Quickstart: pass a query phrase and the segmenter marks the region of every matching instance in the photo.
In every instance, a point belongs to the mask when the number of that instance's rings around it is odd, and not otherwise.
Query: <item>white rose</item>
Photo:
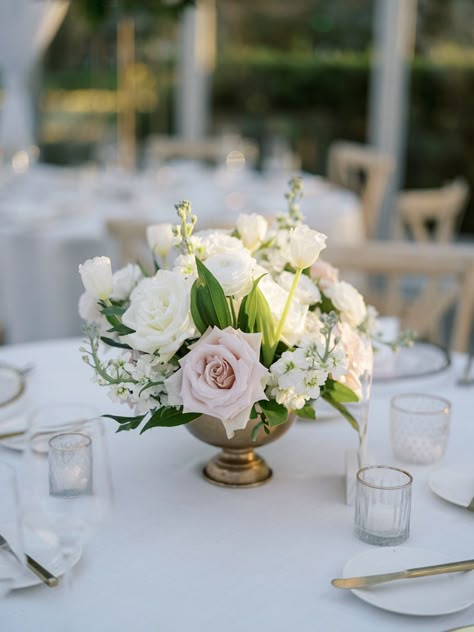
[[[123,315],[122,320],[125,325],[136,331],[121,338],[134,349],[149,353],[157,353],[161,362],[166,362],[172,357],[186,339],[194,336],[195,328],[190,312],[190,292],[189,283],[176,271],[159,270],[154,277],[143,279],[132,292],[130,299],[130,306]]]
[[[205,257],[209,257],[218,254],[237,252],[241,252],[243,249],[242,242],[238,239],[230,235],[224,231],[200,231],[196,236],[200,238],[203,255]]]
[[[296,300],[302,304],[312,305],[320,301],[321,297],[320,291],[309,277],[305,275],[301,275],[294,295]],[[285,290],[289,291],[294,279],[294,274],[284,271],[279,277],[279,283]]]
[[[326,290],[326,296],[331,300],[333,304],[341,313],[341,320],[347,323],[353,327],[360,325],[365,318],[367,309],[363,297],[353,286],[348,283],[343,281],[338,281]]]
[[[251,257],[247,251],[243,250],[241,252],[217,254],[206,259],[205,265],[216,278],[222,287],[226,296],[233,296],[238,299],[246,295],[251,289],[253,278],[253,272],[257,262]]]
[[[305,269],[311,266],[317,259],[320,253],[326,246],[326,235],[317,231],[311,229],[305,225],[300,225],[290,231],[290,261],[295,268]]]
[[[79,265],[79,272],[86,291],[97,299],[105,300],[109,298],[112,292],[112,275],[111,262],[108,257],[94,257],[96,258],[86,260],[83,264]]]
[[[264,240],[267,233],[268,223],[266,219],[260,214],[253,213],[251,214],[240,214],[236,222],[236,227],[241,240],[245,247],[252,251],[258,248]]]
[[[142,273],[139,266],[135,264],[129,264],[114,273],[112,279],[112,290],[111,299],[118,301],[122,301],[127,299],[134,288],[143,277]]]
[[[281,337],[288,345],[293,345],[301,338],[304,333],[305,320],[308,309],[307,305],[304,306],[294,300],[290,306],[289,312],[285,321]],[[258,286],[268,303],[276,327],[280,319],[288,297],[288,292],[281,288],[267,273],[260,281]]]
[[[147,241],[150,248],[156,256],[159,256],[165,258],[169,253],[174,243],[173,225],[169,223],[162,223],[160,224],[152,225],[147,227],[146,232]]]

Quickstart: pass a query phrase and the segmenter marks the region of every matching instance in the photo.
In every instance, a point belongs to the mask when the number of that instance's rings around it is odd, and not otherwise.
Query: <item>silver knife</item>
[[[58,585],[58,578],[51,573],[40,564],[32,557],[25,553],[25,556],[27,567],[35,574],[49,587],[54,587]],[[22,565],[23,565],[19,557],[10,546],[5,538],[0,534],[0,548],[9,553]]]
[[[466,560],[458,562],[408,569],[398,572],[348,578],[343,578],[333,579],[331,583],[334,587],[350,589],[369,587],[378,584],[402,579],[406,579],[437,575],[447,573],[468,571],[474,569],[474,560]]]

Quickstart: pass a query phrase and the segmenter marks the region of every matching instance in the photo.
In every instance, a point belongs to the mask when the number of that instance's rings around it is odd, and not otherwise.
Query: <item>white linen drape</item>
[[[0,0],[0,68],[4,93],[3,107],[0,117],[0,149],[10,153],[26,148],[34,144],[33,110],[29,88],[29,74],[35,62],[50,43],[66,14],[69,4],[68,0]]]

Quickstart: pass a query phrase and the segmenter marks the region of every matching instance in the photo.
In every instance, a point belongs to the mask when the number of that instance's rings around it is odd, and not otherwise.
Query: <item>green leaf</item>
[[[256,419],[258,416],[258,414],[256,410],[255,405],[253,405],[251,410],[249,418],[252,420]]]
[[[308,403],[300,409],[295,411],[294,411],[297,416],[302,418],[315,420],[316,418],[316,412],[313,405],[309,403]]]
[[[216,326],[221,329],[232,326],[232,318],[224,292],[221,286],[217,280],[201,261],[196,256],[196,262],[198,273],[198,278],[195,283],[196,284],[195,299],[194,301],[195,305],[194,309],[196,314],[199,313],[199,319],[206,324],[206,328]]]
[[[125,313],[126,309],[125,307],[114,305],[116,306],[107,306],[103,307],[100,309],[101,313],[105,316],[121,316]]]
[[[106,336],[101,336],[101,340],[106,344],[112,347],[122,348],[125,349],[129,349],[130,351],[131,347],[129,345],[122,343],[121,343],[111,338],[105,337]]]
[[[266,423],[262,420],[256,424],[252,430],[251,434],[251,438],[252,442],[256,441],[257,436],[260,430],[265,424]]]
[[[332,311],[339,313],[339,312],[334,306],[331,300],[327,297],[323,295],[322,296],[321,301],[319,302],[315,305],[310,308],[310,309],[314,309],[319,308],[322,314],[323,313],[329,313]]]
[[[354,417],[343,404],[338,401],[334,399],[330,391],[324,391],[321,395],[321,397],[336,409],[339,413],[345,417],[345,418],[350,424],[358,433],[360,432],[359,425],[357,421]]]
[[[202,335],[206,331],[208,326],[202,317],[198,305],[198,292],[199,294],[198,285],[197,279],[193,284],[191,291],[191,312],[194,323]]]
[[[140,433],[141,434],[153,427],[161,426],[168,427],[172,427],[188,423],[201,416],[201,413],[182,413],[182,407],[178,409],[173,407],[162,407],[153,414],[142,429]]]
[[[146,415],[142,415],[133,417],[124,416],[120,416],[108,414],[105,414],[101,416],[103,417],[110,418],[114,420],[118,423],[121,424],[130,422],[134,422],[138,421],[139,424],[142,420],[143,420]]]
[[[247,307],[247,302],[248,296],[245,296],[242,300],[239,310],[238,317],[237,322],[238,320],[238,328],[243,332],[247,333],[251,333],[249,326],[248,316],[246,311]]]
[[[265,401],[263,400],[258,402],[268,422],[271,427],[279,425],[285,423],[288,419],[288,411],[283,405],[279,404],[274,400]]]
[[[325,390],[328,390],[333,398],[337,401],[343,403],[354,403],[359,401],[359,398],[356,393],[341,383],[329,379],[326,383]]]
[[[144,419],[145,415],[142,415],[134,417],[117,416],[115,415],[105,414],[101,416],[103,417],[110,418],[114,420],[119,423],[119,427],[116,432],[127,431],[136,429]]]

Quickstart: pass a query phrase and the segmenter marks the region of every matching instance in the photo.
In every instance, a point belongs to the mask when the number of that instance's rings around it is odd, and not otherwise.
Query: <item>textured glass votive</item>
[[[414,393],[397,395],[391,399],[391,439],[392,447],[395,457],[402,461],[417,464],[429,464],[441,459],[446,449],[449,435],[451,412],[451,405],[449,401],[438,396]]]
[[[49,447],[48,455],[49,461],[49,492],[53,497],[71,498],[92,493],[93,481],[93,469],[92,442],[90,437],[82,433],[61,433],[51,438],[48,443]]]
[[[406,541],[409,535],[412,483],[413,479],[409,473],[397,468],[386,466],[371,466],[360,469],[357,475],[355,513],[355,533],[362,541],[372,544],[383,546],[392,546],[400,544]]]

